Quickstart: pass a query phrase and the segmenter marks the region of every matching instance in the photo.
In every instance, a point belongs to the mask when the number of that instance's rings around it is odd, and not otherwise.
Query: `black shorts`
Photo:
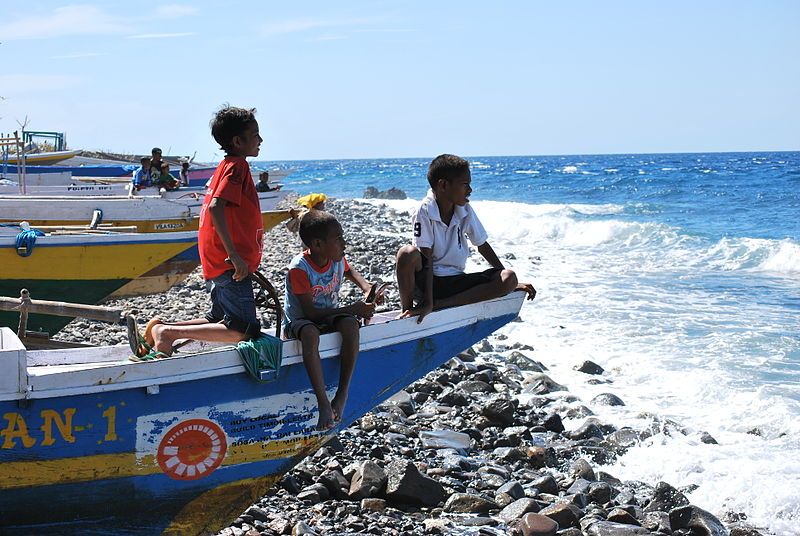
[[[499,268],[491,268],[481,272],[460,274],[451,276],[433,276],[433,297],[434,301],[447,298],[463,292],[474,287],[488,282],[492,279],[494,275],[502,270]],[[425,282],[423,276],[423,271],[415,272],[415,298],[421,299],[424,294],[424,288]]]
[[[319,330],[320,334],[329,333],[336,331],[335,325],[341,318],[357,318],[353,315],[344,313],[339,313],[325,318],[319,322],[314,322],[308,319],[300,318],[290,322],[284,326],[284,336],[289,339],[299,339],[301,330],[308,325],[313,325]]]

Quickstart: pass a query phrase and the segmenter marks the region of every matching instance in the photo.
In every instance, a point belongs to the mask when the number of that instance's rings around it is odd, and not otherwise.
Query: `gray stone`
[[[613,394],[609,393],[604,393],[594,397],[589,403],[597,405],[616,406],[625,406],[624,402],[617,396]]]
[[[519,527],[521,529],[523,536],[555,536],[559,527],[557,522],[544,515],[533,513],[526,513],[523,517]]]
[[[653,499],[644,507],[644,512],[655,512],[653,511],[669,512],[675,508],[688,505],[689,501],[682,493],[667,483],[662,481],[657,483],[654,492]]]
[[[680,529],[690,529],[695,533],[702,536],[728,536],[728,532],[719,520],[712,514],[693,505],[687,505],[671,510],[669,513],[670,524],[673,531]]]
[[[665,512],[648,512],[643,514],[641,525],[652,532],[659,532],[667,534],[672,532],[671,524],[669,518],[669,514]]]
[[[589,526],[584,532],[588,536],[628,536],[649,535],[650,531],[642,527],[611,522],[612,521],[597,521]]]
[[[264,522],[268,522],[270,518],[267,511],[255,505],[248,508],[245,512],[245,514],[251,516],[254,520],[258,520]]]
[[[383,512],[386,508],[386,500],[378,498],[366,498],[361,500],[360,506],[362,511]]]
[[[591,465],[587,460],[580,458],[572,463],[570,467],[569,474],[571,476],[584,479],[592,482],[598,480],[594,471]]]
[[[530,512],[534,513],[538,512],[540,508],[538,504],[534,499],[528,498],[520,498],[504,508],[497,516],[506,523],[510,523],[510,522],[520,518]]]
[[[539,478],[532,481],[532,485],[541,492],[554,495],[557,495],[559,491],[558,483],[552,475],[547,474]]]
[[[567,494],[580,494],[587,493],[591,484],[591,482],[583,478],[577,478],[573,483],[566,491]]]
[[[513,351],[509,356],[505,358],[506,362],[516,365],[520,370],[541,373],[548,370],[544,365],[530,358],[518,351]]]
[[[557,433],[562,433],[565,429],[561,417],[556,413],[552,413],[547,416],[542,423],[542,424],[547,431],[551,431]]]
[[[634,525],[639,526],[640,524],[638,520],[626,510],[621,508],[616,508],[608,513],[607,520],[612,522],[624,524],[629,525]]]
[[[599,504],[604,504],[610,501],[613,493],[613,488],[608,484],[604,482],[593,482],[589,487],[587,492],[592,502]]]
[[[556,522],[561,530],[562,529],[576,527],[583,514],[580,509],[573,505],[564,502],[553,504],[539,511],[540,514],[548,517]]]
[[[326,470],[319,478],[319,482],[324,485],[330,495],[335,498],[344,498],[349,490],[349,483],[340,470],[336,469],[337,470]]]
[[[313,504],[319,503],[321,499],[317,490],[311,489],[306,489],[297,494],[297,499],[304,502],[309,502]]]
[[[432,431],[423,431],[419,434],[423,447],[428,448],[433,448],[437,449],[442,448],[467,449],[471,446],[471,438],[466,434],[449,430],[434,430]]]
[[[374,462],[370,461],[365,461],[357,468],[352,480],[349,491],[349,497],[356,500],[370,497],[374,497],[382,493],[387,481],[387,476],[383,469]]]
[[[496,509],[497,505],[492,501],[477,495],[465,493],[455,493],[448,498],[444,506],[445,512],[462,513],[488,513],[492,510]]]
[[[445,499],[445,492],[443,487],[440,483],[426,475],[422,475],[412,462],[403,460],[395,460],[387,466],[386,496],[390,501],[422,506],[436,506]]]
[[[482,381],[476,380],[465,380],[457,383],[457,388],[467,393],[489,393],[493,392],[493,388],[487,383]]]
[[[604,370],[602,367],[591,361],[587,360],[575,369],[586,374],[594,375],[598,375],[603,374]]]
[[[526,386],[523,390],[524,393],[542,395],[557,391],[563,391],[568,390],[564,386],[557,383],[545,374],[529,374],[523,383]]]
[[[520,483],[516,481],[510,481],[498,488],[497,493],[506,493],[514,499],[519,499],[525,496],[524,490]]]
[[[303,521],[299,521],[292,529],[292,536],[300,536],[304,535],[311,536],[316,536],[318,533],[311,528],[307,523]]]
[[[565,433],[566,436],[573,440],[584,440],[594,438],[603,439],[604,435],[601,429],[597,425],[592,422],[587,422],[574,431]]]
[[[490,421],[499,423],[504,426],[511,426],[514,422],[515,405],[510,400],[498,398],[485,405],[481,410],[481,414],[491,420]]]
[[[702,443],[707,444],[718,444],[718,443],[714,437],[709,434],[709,433],[704,431],[701,435],[700,440]]]

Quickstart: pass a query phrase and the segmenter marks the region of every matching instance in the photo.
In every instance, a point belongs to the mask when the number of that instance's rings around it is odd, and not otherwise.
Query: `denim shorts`
[[[251,338],[259,337],[261,326],[256,314],[252,280],[250,275],[240,281],[233,280],[234,270],[229,270],[219,276],[208,281],[211,297],[211,309],[206,315],[206,319],[210,322],[223,324],[230,329],[244,334]]]

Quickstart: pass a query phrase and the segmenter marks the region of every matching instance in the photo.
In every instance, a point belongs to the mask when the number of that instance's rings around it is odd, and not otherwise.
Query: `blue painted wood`
[[[318,416],[315,400],[302,362],[284,366],[275,382],[259,383],[244,373],[159,386],[158,394],[148,394],[145,388],[28,401],[0,403],[0,415],[19,414],[27,424],[29,434],[37,443],[26,449],[16,437],[12,448],[0,448],[0,478],[11,462],[47,462],[48,466],[69,468],[82,461],[97,465],[106,477],[81,482],[18,486],[0,490],[0,527],[23,529],[35,534],[74,532],[98,534],[155,534],[165,530],[191,501],[220,486],[265,475],[281,476],[310,452],[302,451],[293,455],[216,467],[200,478],[189,480],[175,479],[162,469],[131,477],[123,463],[126,453],[144,457],[160,453],[173,430],[190,420],[209,421],[223,430],[229,460],[241,449],[274,445],[278,442],[319,436],[313,429]],[[349,399],[340,425],[326,436],[331,437],[398,391],[418,379],[516,317],[510,314],[420,339],[360,353],[351,385]],[[53,445],[43,445],[43,411],[52,410],[62,416],[73,407],[74,442],[65,441],[51,421]],[[338,359],[323,359],[322,364],[330,394],[334,393],[338,377]],[[108,440],[108,417],[103,414],[113,407],[116,415],[116,438]],[[9,430],[18,430],[1,420],[0,441],[8,441]],[[108,476],[109,463],[120,463],[121,478]],[[34,463],[31,477],[41,472]],[[221,525],[231,520],[219,519]]]

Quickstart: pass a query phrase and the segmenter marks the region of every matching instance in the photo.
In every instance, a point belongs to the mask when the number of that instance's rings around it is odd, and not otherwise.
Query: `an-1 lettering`
[[[103,439],[106,441],[113,441],[117,440],[116,427],[116,406],[111,406],[101,414],[106,418],[107,422],[107,432]]]
[[[415,222],[414,225],[414,236],[416,237],[420,237],[421,235],[421,225],[419,222]]]

